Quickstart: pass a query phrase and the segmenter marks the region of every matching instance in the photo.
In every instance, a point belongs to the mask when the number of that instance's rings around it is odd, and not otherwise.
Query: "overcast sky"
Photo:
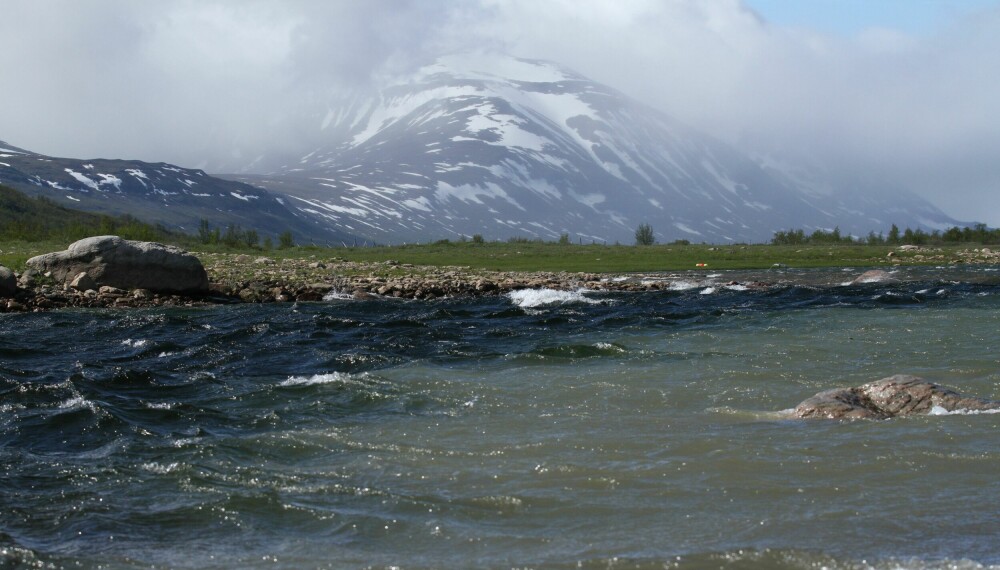
[[[838,167],[919,192],[955,218],[1000,223],[1000,0],[286,0],[0,0],[0,140],[46,154],[87,158],[136,158],[194,167],[239,162],[264,149],[287,150],[314,134],[317,120],[301,116],[323,111],[333,89],[369,85],[432,59],[436,54],[472,49],[502,49],[517,56],[554,60],[747,150],[789,150],[833,161]]]

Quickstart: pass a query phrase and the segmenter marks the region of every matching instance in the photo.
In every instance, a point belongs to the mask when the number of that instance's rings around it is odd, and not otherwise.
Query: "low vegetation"
[[[15,240],[28,242],[41,241],[74,241],[88,236],[114,234],[127,239],[148,240],[161,240],[181,239],[183,235],[141,221],[131,216],[113,216],[88,213],[64,207],[44,197],[32,198],[14,189],[0,185],[0,240],[8,241]]]
[[[893,223],[888,235],[869,233],[865,238],[858,238],[848,235],[841,235],[838,227],[831,231],[817,230],[807,235],[803,229],[776,232],[770,243],[777,245],[854,245],[858,244],[873,245],[916,245],[920,246],[931,245],[982,244],[1000,244],[1000,229],[989,229],[984,223],[965,228],[953,227],[942,232],[938,230],[928,233],[921,229],[913,230],[907,227],[903,232]]]
[[[887,236],[871,235],[863,239],[840,235],[839,230],[805,233],[802,229],[776,232],[771,244],[699,245],[680,240],[667,244],[655,244],[652,228],[646,223],[636,230],[636,243],[643,246],[584,244],[564,233],[555,242],[516,237],[503,242],[486,241],[482,235],[410,245],[330,248],[296,245],[290,232],[261,238],[255,230],[231,226],[219,228],[204,220],[195,236],[180,234],[127,217],[111,217],[75,211],[43,199],[29,198],[12,189],[0,186],[0,264],[20,270],[32,255],[64,249],[71,242],[90,235],[115,234],[130,239],[152,240],[175,244],[202,254],[247,254],[278,259],[341,260],[346,262],[381,263],[399,273],[400,265],[454,267],[498,271],[532,271],[614,273],[647,272],[689,269],[763,269],[779,266],[795,267],[872,266],[901,263],[914,264],[962,263],[973,260],[970,253],[985,244],[1000,243],[1000,232],[981,225],[938,232],[894,228]],[[921,250],[898,250],[904,244],[923,246]]]

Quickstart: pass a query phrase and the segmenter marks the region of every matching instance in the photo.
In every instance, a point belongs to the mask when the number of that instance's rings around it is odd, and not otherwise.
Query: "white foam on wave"
[[[292,376],[280,383],[280,386],[304,386],[341,383],[343,384],[356,382],[355,376],[348,373],[336,372],[329,373],[317,374],[309,376]]]
[[[676,291],[684,291],[696,288],[701,286],[698,282],[688,281],[683,280],[679,281],[674,281],[670,283],[669,290]]]
[[[164,464],[155,462],[151,462],[147,463],[143,463],[140,467],[144,470],[152,473],[161,475],[170,473],[177,470],[182,466],[177,462],[173,462],[168,464]]]
[[[597,304],[601,302],[584,296],[590,290],[582,289],[571,291],[564,291],[545,288],[541,289],[523,289],[510,292],[508,296],[515,305],[524,308],[531,308],[552,305],[576,303]]]
[[[121,342],[122,345],[137,348],[144,346],[149,342],[145,339],[126,339]]]
[[[939,416],[962,415],[996,414],[1000,413],[1000,409],[978,410],[962,409],[952,410],[948,410],[943,407],[934,405],[928,413],[928,415]]]
[[[87,408],[95,412],[97,411],[97,407],[95,403],[81,396],[76,396],[66,400],[58,404],[58,409],[72,410],[84,408]]]
[[[354,295],[350,293],[343,292],[335,290],[332,290],[323,296],[322,300],[327,302],[337,300],[350,300],[354,299]]]
[[[701,295],[708,295],[716,293],[716,288],[714,287],[707,287],[701,291],[700,292]]]

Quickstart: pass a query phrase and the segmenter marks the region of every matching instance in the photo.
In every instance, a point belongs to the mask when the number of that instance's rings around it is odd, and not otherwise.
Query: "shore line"
[[[164,294],[142,289],[126,290],[105,286],[89,290],[79,290],[29,271],[17,275],[19,288],[11,298],[0,300],[0,312],[30,312],[72,307],[87,308],[130,308],[252,303],[313,302],[333,298],[352,298],[360,300],[383,298],[429,301],[437,299],[486,296],[501,296],[523,289],[582,290],[613,292],[645,292],[671,289],[676,281],[657,274],[635,274],[619,275],[593,273],[493,271],[456,267],[417,266],[395,262],[356,262],[343,260],[277,259],[258,255],[196,254],[204,265],[210,281],[209,293],[199,295]],[[766,287],[767,283],[757,281],[740,284],[747,287]]]
[[[422,266],[394,261],[362,262],[339,259],[284,258],[277,259],[261,255],[192,252],[202,261],[211,285],[207,293],[193,296],[158,293],[144,289],[124,290],[106,286],[93,290],[78,290],[28,270],[18,275],[18,288],[14,295],[0,300],[0,312],[30,312],[72,307],[89,308],[130,308],[250,303],[313,302],[334,298],[374,299],[389,298],[430,301],[434,299],[506,295],[514,291],[528,289],[549,289],[562,291],[585,290],[601,292],[647,292],[690,288],[692,279],[720,276],[737,271],[713,272],[709,269],[683,271],[615,274],[590,272],[547,272],[495,271],[456,266]],[[782,280],[780,275],[759,270],[740,272],[743,279],[716,284],[751,289],[769,288]]]

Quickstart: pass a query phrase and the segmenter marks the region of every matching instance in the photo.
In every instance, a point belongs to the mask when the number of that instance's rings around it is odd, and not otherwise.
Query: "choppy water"
[[[789,420],[776,413],[823,389],[862,383],[896,373],[918,374],[976,396],[1000,399],[1000,271],[988,268],[908,270],[900,284],[837,285],[861,272],[808,271],[767,274],[786,285],[760,290],[724,285],[739,274],[692,275],[668,292],[636,294],[534,291],[502,298],[409,302],[391,300],[119,311],[72,311],[0,316],[0,568],[732,568],[975,568],[1000,566],[1000,414],[955,415],[854,422]]]

